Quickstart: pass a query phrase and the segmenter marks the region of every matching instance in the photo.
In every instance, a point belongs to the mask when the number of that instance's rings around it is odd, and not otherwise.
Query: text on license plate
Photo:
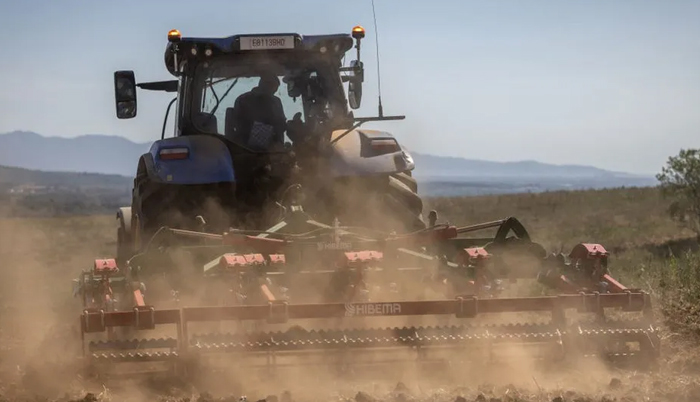
[[[241,50],[256,50],[279,49],[294,49],[294,36],[262,36],[260,37],[241,37],[240,42]]]

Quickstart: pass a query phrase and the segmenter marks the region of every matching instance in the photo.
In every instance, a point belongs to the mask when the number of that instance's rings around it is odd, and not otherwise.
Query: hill
[[[429,183],[423,195],[466,195],[471,194],[538,191],[564,189],[594,188],[628,186],[648,186],[657,184],[654,178],[604,170],[592,166],[554,165],[534,161],[498,162],[421,154],[411,151],[417,167],[413,174],[422,183]],[[85,172],[122,175],[132,178],[139,156],[149,149],[150,143],[136,143],[120,136],[88,135],[71,138],[49,137],[31,132],[16,131],[0,135],[0,165],[48,171]],[[461,183],[458,187],[453,183]]]
[[[498,162],[464,158],[429,155],[411,152],[413,157],[420,169],[417,169],[417,175],[426,179],[450,179],[456,181],[478,177],[491,179],[520,178],[540,179],[545,178],[566,178],[570,179],[593,178],[645,178],[641,176],[622,172],[614,172],[591,166],[577,165],[555,165],[532,161]]]
[[[149,144],[139,144],[118,136],[94,135],[86,135],[73,138],[48,137],[32,132],[16,131],[0,135],[0,165],[47,171],[85,172],[134,176],[139,156],[149,150]]]
[[[130,195],[132,180],[125,176],[90,173],[62,172],[48,172],[12,167],[0,166],[0,209],[4,215],[15,216],[41,216],[110,213],[119,207],[130,203]]]
[[[116,188],[129,189],[133,180],[125,176],[110,174],[71,172],[51,172],[0,165],[0,186],[7,187],[32,185],[36,186],[58,188]]]

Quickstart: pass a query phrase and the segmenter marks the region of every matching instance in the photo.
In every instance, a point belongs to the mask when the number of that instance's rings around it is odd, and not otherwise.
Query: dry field
[[[320,376],[297,370],[289,381],[279,382],[263,378],[241,384],[230,378],[218,378],[218,386],[208,389],[195,389],[184,383],[152,383],[109,386],[85,380],[74,374],[68,361],[77,351],[74,337],[80,303],[72,298],[70,281],[96,257],[112,255],[115,237],[113,215],[51,218],[0,219],[0,401],[71,400],[135,401],[156,400],[236,400],[244,394],[250,402],[262,399],[285,401],[432,401],[700,401],[700,349],[696,337],[700,329],[700,258],[695,253],[696,242],[692,234],[680,228],[666,216],[666,203],[654,189],[619,189],[600,191],[563,192],[428,200],[427,210],[437,209],[441,220],[460,225],[513,216],[521,220],[533,238],[551,251],[568,250],[576,243],[586,241],[601,243],[612,251],[611,271],[625,281],[652,292],[659,319],[664,331],[663,366],[655,373],[612,371],[595,366],[581,367],[566,373],[535,371],[508,372],[500,367],[478,368],[424,378],[404,370],[389,370],[373,381],[357,383],[347,379],[322,380]]]

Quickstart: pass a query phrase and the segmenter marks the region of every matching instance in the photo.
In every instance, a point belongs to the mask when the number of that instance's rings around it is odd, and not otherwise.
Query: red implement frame
[[[602,245],[591,243],[580,243],[575,246],[569,255],[572,265],[580,267],[579,279],[574,275],[560,274],[555,278],[553,283],[555,287],[564,292],[576,292],[583,288],[595,288],[599,282],[606,282],[608,286],[607,290],[612,293],[620,293],[630,290],[610,275],[607,268],[609,253]],[[584,275],[583,280],[580,276]]]
[[[475,294],[479,295],[483,286],[489,282],[489,278],[488,271],[486,267],[486,263],[492,256],[482,247],[471,247],[463,250],[458,254],[457,263],[464,267],[472,267],[474,270],[474,279],[468,281],[474,290]]]
[[[458,318],[474,318],[481,314],[496,313],[541,312],[551,312],[554,323],[564,324],[565,310],[572,309],[586,313],[599,313],[608,308],[621,308],[625,311],[643,312],[646,317],[652,313],[648,295],[644,292],[628,290],[622,293],[587,293],[553,296],[491,299],[482,299],[472,296],[459,297],[453,300],[413,301],[366,303],[294,304],[272,300],[266,305],[199,307],[190,307],[179,309],[156,310],[150,307],[138,307],[128,312],[108,312],[85,309],[81,317],[81,329],[83,334],[101,332],[113,327],[134,327],[140,329],[153,329],[156,325],[169,324],[176,324],[179,343],[180,354],[186,354],[188,346],[188,324],[193,322],[265,320],[269,323],[284,323],[290,320],[353,317],[417,316],[432,315],[452,315]]]
[[[190,345],[189,326],[194,323],[234,321],[265,321],[270,324],[282,324],[292,320],[303,320],[363,317],[453,316],[459,319],[472,319],[484,314],[539,312],[551,313],[552,325],[566,332],[566,310],[574,309],[581,313],[593,313],[602,319],[605,308],[619,308],[626,312],[642,312],[650,322],[651,308],[649,295],[637,289],[628,289],[607,274],[607,252],[601,245],[584,243],[576,246],[569,256],[571,260],[582,264],[593,273],[592,279],[605,279],[610,285],[611,293],[579,292],[579,288],[563,274],[557,286],[569,293],[555,296],[504,298],[492,298],[480,292],[481,285],[486,285],[494,278],[486,265],[492,256],[483,247],[467,247],[459,251],[450,269],[474,269],[474,278],[465,289],[457,292],[460,296],[453,299],[422,301],[400,301],[309,304],[291,304],[278,298],[266,284],[258,285],[263,301],[254,305],[190,307],[158,310],[145,305],[139,291],[134,291],[135,308],[131,311],[112,312],[99,308],[86,308],[80,317],[81,334],[108,332],[117,327],[134,328],[138,330],[153,330],[159,325],[170,324],[177,328],[176,356],[196,355],[200,345]],[[284,266],[289,258],[285,253],[291,247],[302,245],[313,247],[320,244],[253,236],[236,232],[219,235],[174,229],[169,229],[172,234],[203,239],[224,246],[245,246],[246,254],[226,253],[212,262],[213,266],[226,273],[244,274],[262,266]],[[361,240],[352,245],[362,251],[338,252],[334,260],[330,261],[336,271],[348,270],[351,274],[350,293],[364,285],[364,271],[371,265],[381,263],[385,256],[393,258],[397,251],[424,246],[430,247],[458,236],[459,229],[451,226],[443,226],[403,236],[396,236],[383,240]],[[420,256],[431,261],[439,262],[431,256]],[[476,290],[465,296],[470,286]]]

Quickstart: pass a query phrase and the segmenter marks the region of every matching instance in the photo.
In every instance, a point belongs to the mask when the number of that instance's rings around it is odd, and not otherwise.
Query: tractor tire
[[[117,230],[117,243],[116,262],[118,267],[125,267],[127,262],[133,254],[133,243],[131,237],[127,235],[124,229],[120,227]]]
[[[124,267],[129,259],[133,256],[134,250],[134,242],[132,236],[131,226],[132,220],[131,208],[127,207],[119,208],[117,215],[117,241],[116,260],[118,267]]]
[[[422,216],[423,201],[411,187],[412,181],[407,184],[403,181],[410,176],[402,175],[400,180],[394,174],[368,177],[358,177],[347,180],[337,181],[329,193],[324,192],[329,189],[321,188],[322,197],[316,197],[319,203],[307,209],[311,211],[322,220],[330,224],[336,215],[343,226],[358,226],[385,232],[407,233],[427,228]],[[319,208],[324,211],[319,213]]]
[[[423,201],[417,193],[417,184],[413,178],[401,173],[395,175],[389,176],[384,196],[388,209],[391,213],[403,223],[404,227],[407,231],[412,231],[425,229],[426,225],[422,215],[423,209]]]
[[[393,177],[400,181],[404,184],[409,187],[409,188],[412,192],[417,193],[418,189],[418,185],[417,182],[412,176],[410,171],[405,171],[407,172],[403,172],[397,173],[391,176]]]

